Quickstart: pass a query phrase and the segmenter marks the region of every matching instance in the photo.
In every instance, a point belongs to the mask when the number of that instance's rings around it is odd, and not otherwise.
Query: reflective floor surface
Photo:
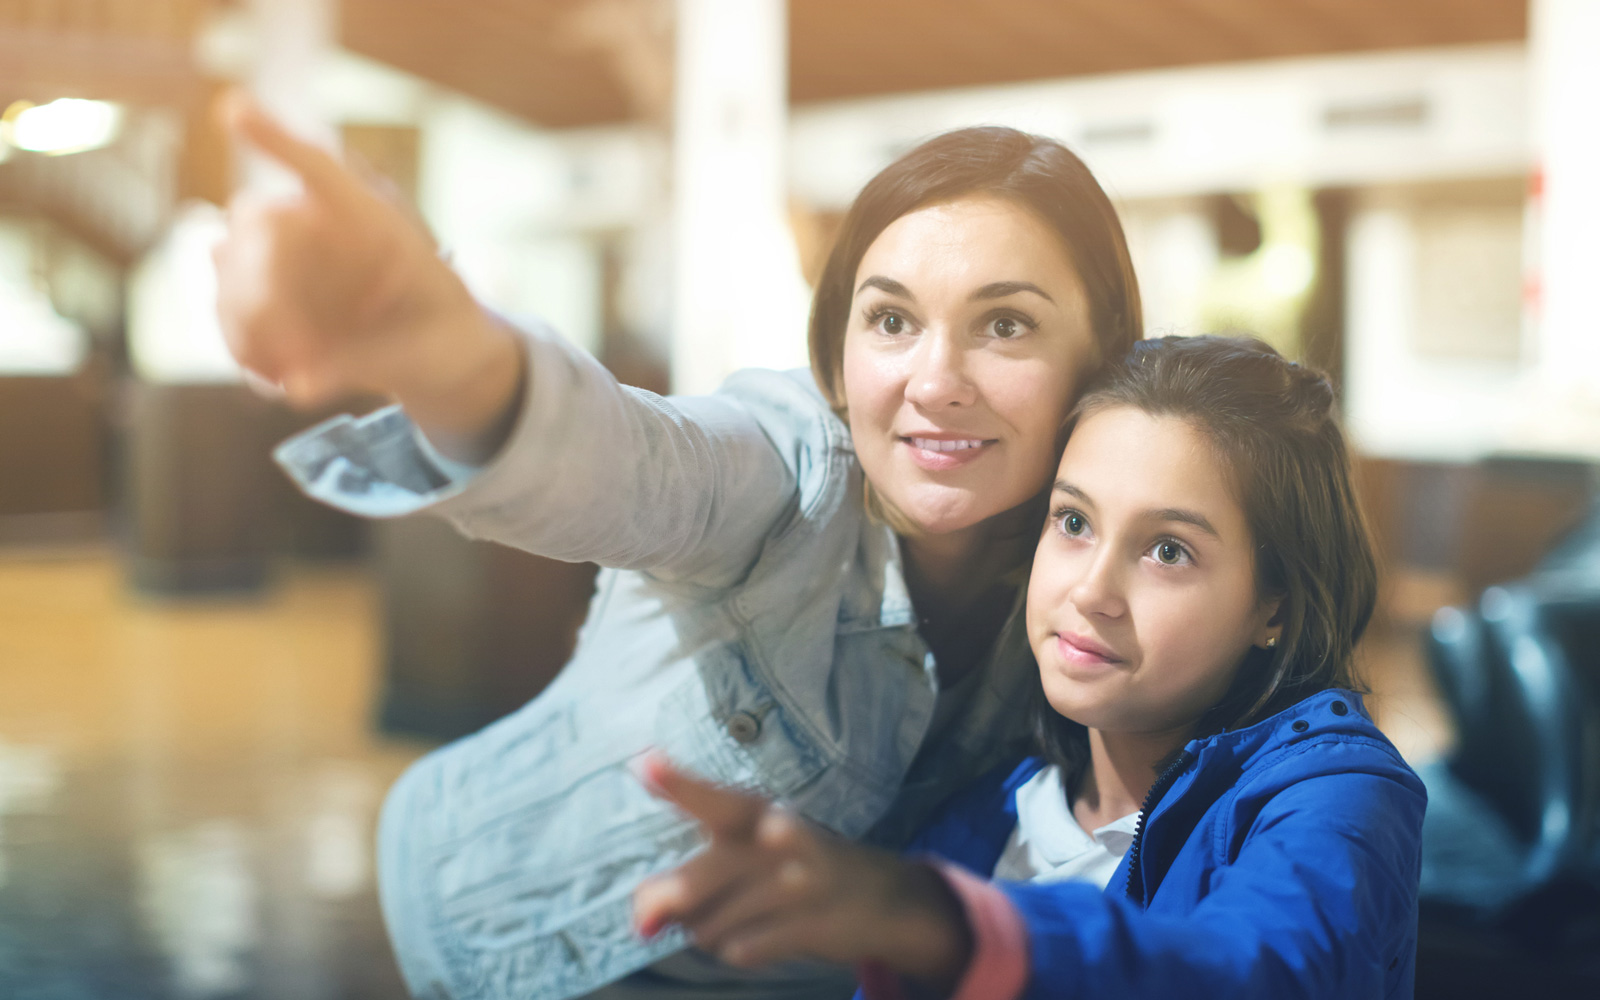
[[[8,1000],[153,1000],[157,998],[400,998],[404,995],[381,924],[372,878],[372,836],[377,807],[388,784],[422,748],[378,740],[368,726],[377,669],[376,591],[365,574],[354,568],[289,570],[267,594],[252,599],[160,601],[132,596],[109,552],[0,554],[0,996]]]

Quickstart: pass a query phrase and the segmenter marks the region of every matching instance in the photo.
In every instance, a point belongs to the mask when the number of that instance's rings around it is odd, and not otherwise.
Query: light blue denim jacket
[[[695,827],[644,791],[628,763],[651,746],[712,780],[758,789],[843,835],[898,847],[949,793],[1017,751],[1025,729],[1024,693],[1032,664],[1017,613],[1002,634],[975,689],[938,733],[929,732],[939,689],[935,665],[915,626],[894,533],[864,513],[862,475],[847,432],[806,373],[743,372],[710,397],[665,398],[617,384],[598,362],[537,327],[526,338],[529,367],[524,409],[505,449],[482,470],[465,470],[436,456],[399,409],[330,421],[280,446],[277,459],[311,495],[359,515],[390,516],[427,508],[450,519],[464,533],[556,558],[604,565],[575,654],[550,687],[518,712],[417,762],[397,783],[384,806],[379,835],[380,891],[401,968],[414,995],[462,1000],[556,1000],[592,991],[686,947],[674,933],[646,943],[630,927],[630,893],[646,875],[679,865],[700,846]],[[695,972],[704,988],[643,987],[650,995],[720,996],[715,969]]]

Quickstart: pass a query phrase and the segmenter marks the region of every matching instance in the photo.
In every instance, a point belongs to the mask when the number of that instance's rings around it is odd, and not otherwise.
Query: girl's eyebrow
[[[1220,540],[1220,534],[1207,518],[1197,512],[1180,508],[1164,508],[1149,512],[1148,518],[1156,521],[1188,524]],[[1071,496],[1087,506],[1094,507],[1093,501],[1082,489],[1064,480],[1057,479],[1053,486],[1053,491]]]
[[[1053,485],[1053,492],[1066,494],[1078,500],[1087,506],[1093,507],[1094,503],[1085,491],[1062,479],[1057,479]]]
[[[1210,522],[1202,515],[1196,512],[1175,508],[1167,508],[1152,512],[1153,519],[1162,521],[1183,523],[1191,525],[1207,533],[1220,540],[1220,534]]]

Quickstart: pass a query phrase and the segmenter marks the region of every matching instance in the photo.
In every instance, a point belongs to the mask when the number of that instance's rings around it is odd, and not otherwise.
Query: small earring
[[[1276,636],[1268,637],[1265,644],[1268,649],[1275,648],[1278,640]]]

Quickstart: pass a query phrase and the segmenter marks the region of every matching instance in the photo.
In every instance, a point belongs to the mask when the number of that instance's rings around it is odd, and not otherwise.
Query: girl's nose
[[[929,329],[923,333],[913,354],[913,367],[907,383],[906,398],[921,409],[942,410],[954,407],[970,407],[977,401],[978,392],[966,369],[964,353],[954,337],[946,332]]]
[[[1109,547],[1103,547],[1088,564],[1083,575],[1069,587],[1067,597],[1084,617],[1119,618],[1126,614],[1127,607],[1116,565]]]

